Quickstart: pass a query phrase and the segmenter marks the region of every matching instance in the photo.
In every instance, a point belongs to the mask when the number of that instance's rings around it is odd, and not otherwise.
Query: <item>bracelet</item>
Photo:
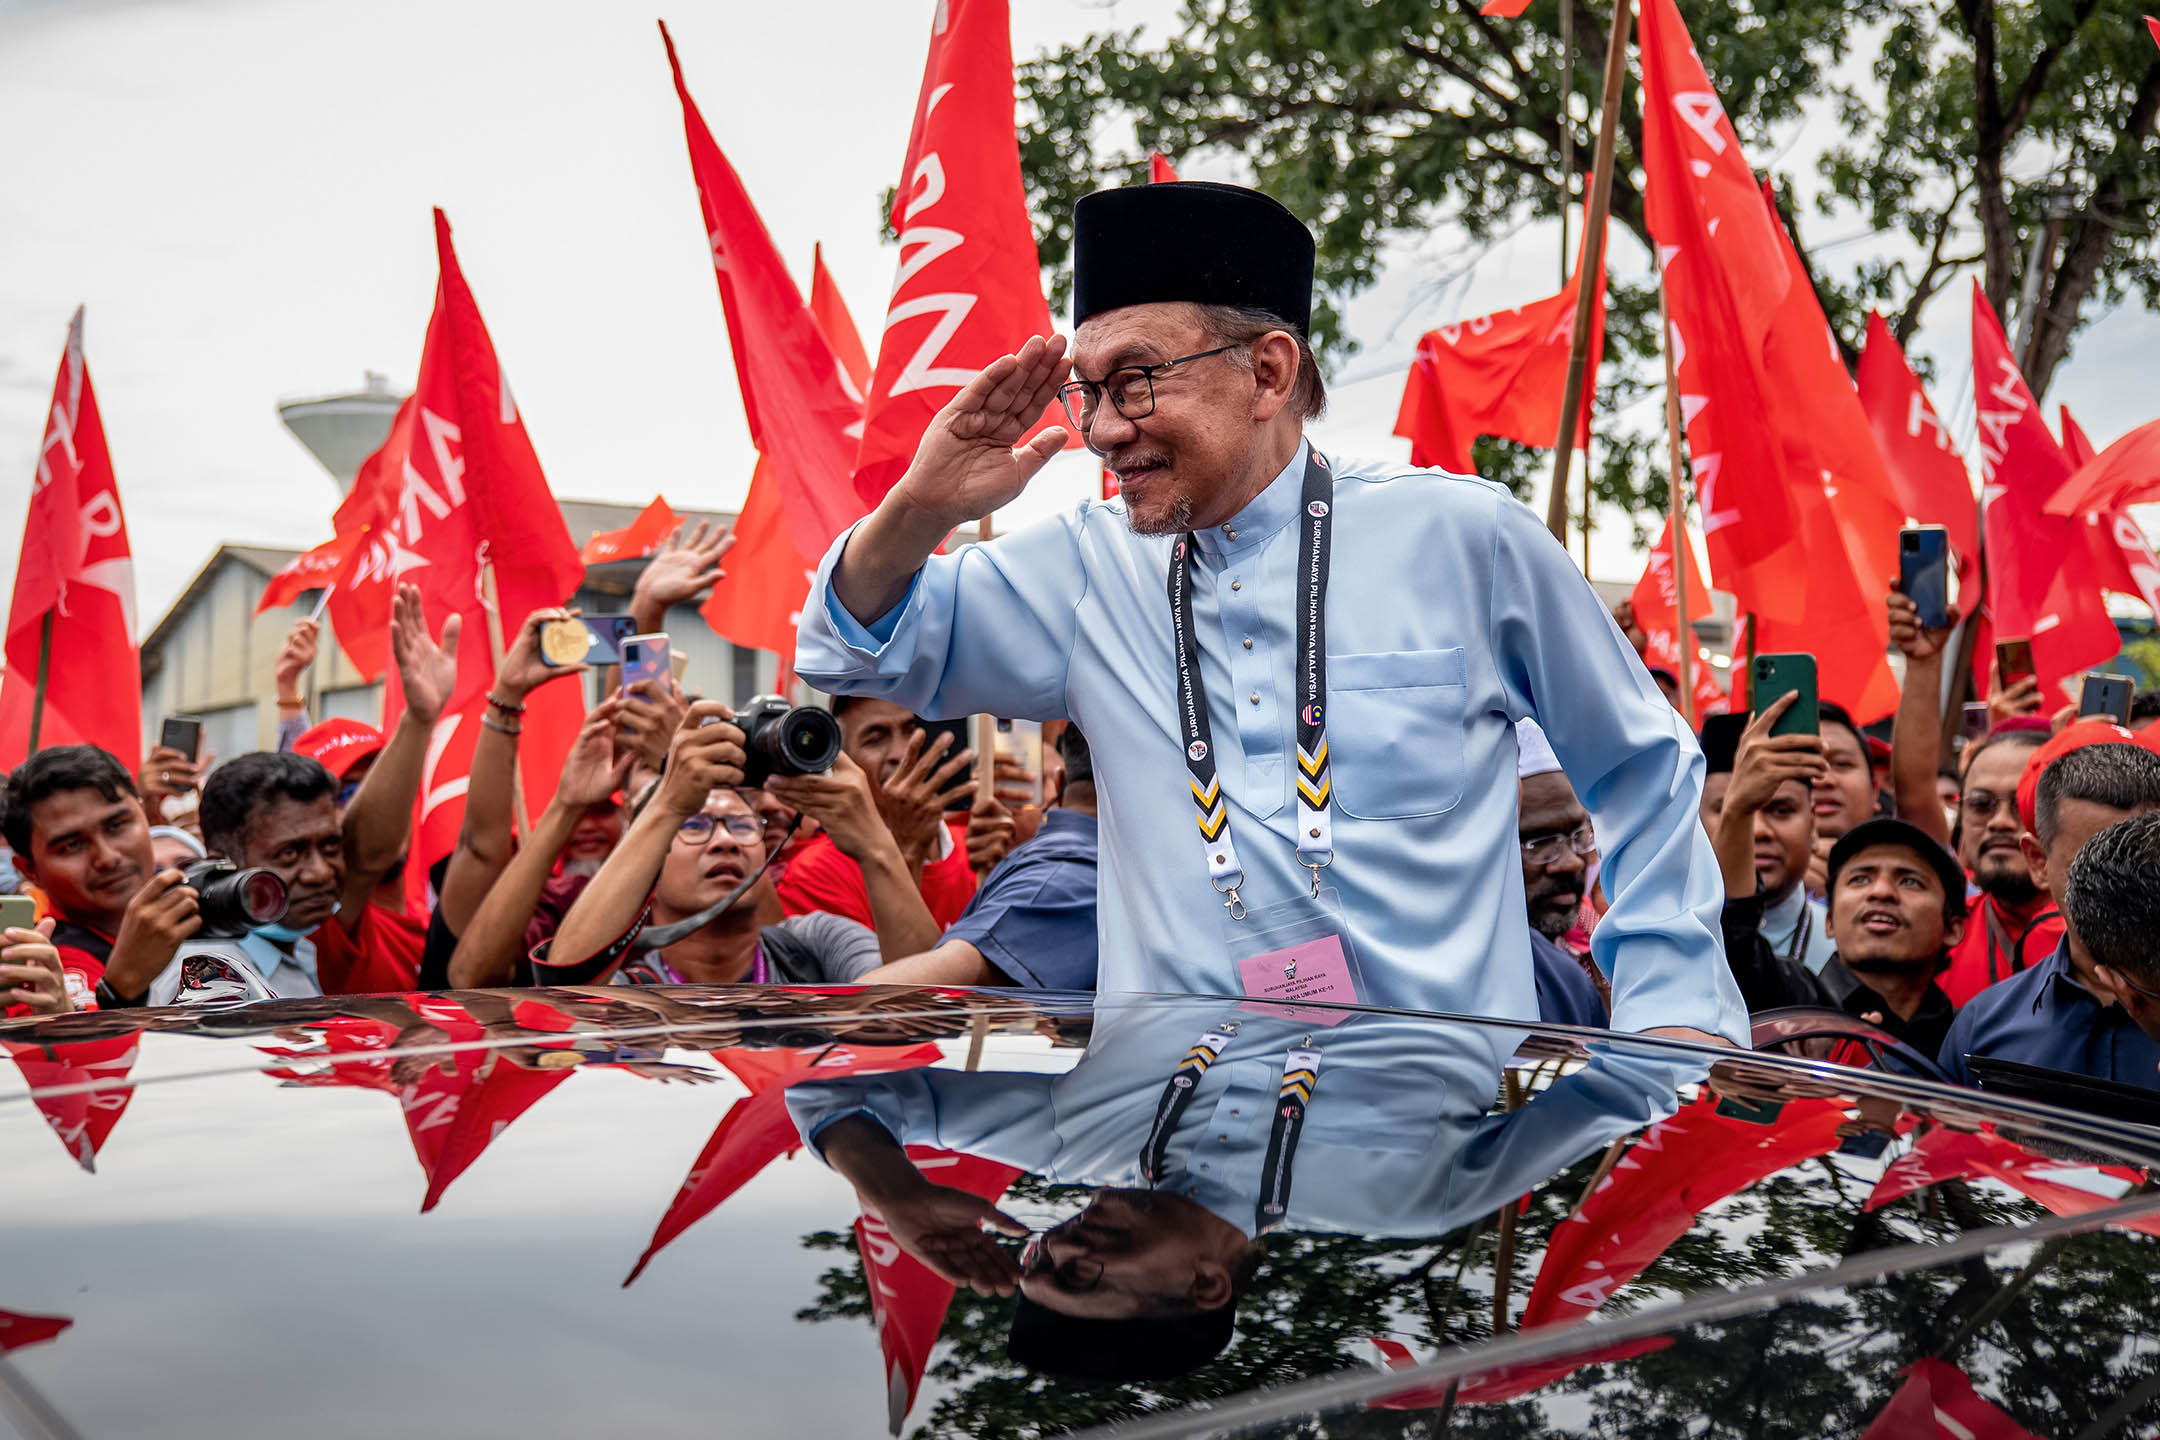
[[[276,699],[276,704],[279,709],[304,710],[306,706],[305,698],[286,699],[281,697]]]
[[[522,715],[528,709],[524,703],[508,703],[497,698],[490,692],[486,698],[487,705],[508,714]]]
[[[480,718],[482,725],[486,728],[514,738],[521,734],[521,727],[509,725],[498,721],[490,714],[483,713]]]

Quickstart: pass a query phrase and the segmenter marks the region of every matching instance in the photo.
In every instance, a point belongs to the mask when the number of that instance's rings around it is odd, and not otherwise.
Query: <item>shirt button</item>
[[[1255,691],[1248,696],[1250,704],[1257,706],[1260,703],[1261,697],[1259,692]]]
[[[1234,591],[1240,591],[1242,587],[1241,581],[1234,579],[1231,583],[1230,588]]]
[[[1235,541],[1238,537],[1238,531],[1230,525],[1227,524],[1222,527],[1227,538]]]
[[[1253,648],[1253,639],[1248,635],[1243,638],[1242,642],[1243,648],[1249,650]]]

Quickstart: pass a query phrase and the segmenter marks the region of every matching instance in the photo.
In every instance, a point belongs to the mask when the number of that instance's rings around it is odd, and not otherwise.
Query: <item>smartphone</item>
[[[1996,647],[1996,658],[1999,690],[2006,692],[2021,681],[2037,678],[2030,639],[2019,639],[1998,640]]]
[[[1796,693],[1800,698],[1776,721],[1769,734],[1776,735],[1821,733],[1816,658],[1809,653],[1765,653],[1754,656],[1751,674],[1752,717],[1759,717],[1785,694]]]
[[[686,653],[679,650],[670,650],[669,655],[670,675],[679,686],[686,673],[689,659]]]
[[[37,919],[37,902],[33,897],[26,895],[0,895],[0,930],[12,928],[33,929]]]
[[[622,660],[621,647],[623,641],[636,632],[635,622],[628,615],[589,615],[580,617],[582,622],[592,636],[592,644],[584,659],[596,665],[620,664]]]
[[[1905,528],[1900,531],[1900,564],[1899,589],[1916,605],[1920,626],[1929,629],[1940,629],[1949,625],[1949,544],[1946,528],[1938,525]]]
[[[2129,724],[2134,684],[2132,677],[2101,672],[2088,672],[2083,677],[2079,716],[2099,716],[2111,719],[2117,724],[2125,726]]]
[[[1045,786],[1047,752],[1051,753],[1044,743],[1043,728],[1040,722],[1001,720],[996,721],[999,753],[1019,760],[1035,777],[1033,784],[1033,803],[1039,807],[1046,803]]]
[[[172,715],[164,718],[161,724],[160,745],[180,752],[191,760],[199,760],[201,751],[202,721],[196,717],[181,715]]]
[[[924,741],[926,749],[941,732],[953,736],[940,764],[974,745],[974,716],[955,719],[923,721]],[[953,795],[949,792],[975,778],[973,768],[962,768],[946,784],[947,809],[966,809],[972,798]]]
[[[1983,702],[1968,702],[1963,706],[1961,722],[1961,733],[1966,742],[1975,742],[1985,737],[1988,729],[1988,706]]]
[[[667,635],[658,632],[626,636],[621,642],[621,688],[626,694],[631,686],[645,680],[652,680],[664,691],[670,676],[670,649]]]

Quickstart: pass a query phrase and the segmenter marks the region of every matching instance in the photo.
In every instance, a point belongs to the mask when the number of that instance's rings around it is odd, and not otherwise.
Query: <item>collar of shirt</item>
[[[2068,952],[2068,942],[2066,937],[2043,962],[2033,967],[2042,977],[2035,989],[2032,1007],[2035,1014],[2048,1005],[2082,1005],[2100,1011],[2120,1011],[2120,1007],[2103,1002],[2079,982]]]
[[[1092,844],[1098,835],[1098,822],[1095,816],[1057,807],[1043,811],[1036,838],[1047,835],[1071,838],[1085,837]]]
[[[1304,468],[1311,444],[1303,439],[1285,469],[1257,496],[1225,523],[1195,533],[1196,543],[1203,556],[1215,561],[1229,560],[1255,548],[1292,523],[1302,506]]]
[[[282,995],[288,993],[275,975],[281,966],[290,967],[304,977],[310,989],[296,992],[300,994],[320,994],[316,950],[312,941],[304,938],[296,942],[289,953],[274,943],[251,932],[237,943],[239,948],[270,988]]]

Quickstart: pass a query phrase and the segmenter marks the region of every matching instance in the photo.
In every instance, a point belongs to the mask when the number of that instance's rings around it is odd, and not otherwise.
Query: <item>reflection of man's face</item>
[[[1033,1247],[1019,1287],[1030,1300],[1068,1315],[1100,1319],[1123,1319],[1215,1309],[1232,1299],[1230,1265],[1250,1242],[1238,1231],[1189,1200],[1157,1191],[1105,1188],[1080,1213],[1044,1233]]]

